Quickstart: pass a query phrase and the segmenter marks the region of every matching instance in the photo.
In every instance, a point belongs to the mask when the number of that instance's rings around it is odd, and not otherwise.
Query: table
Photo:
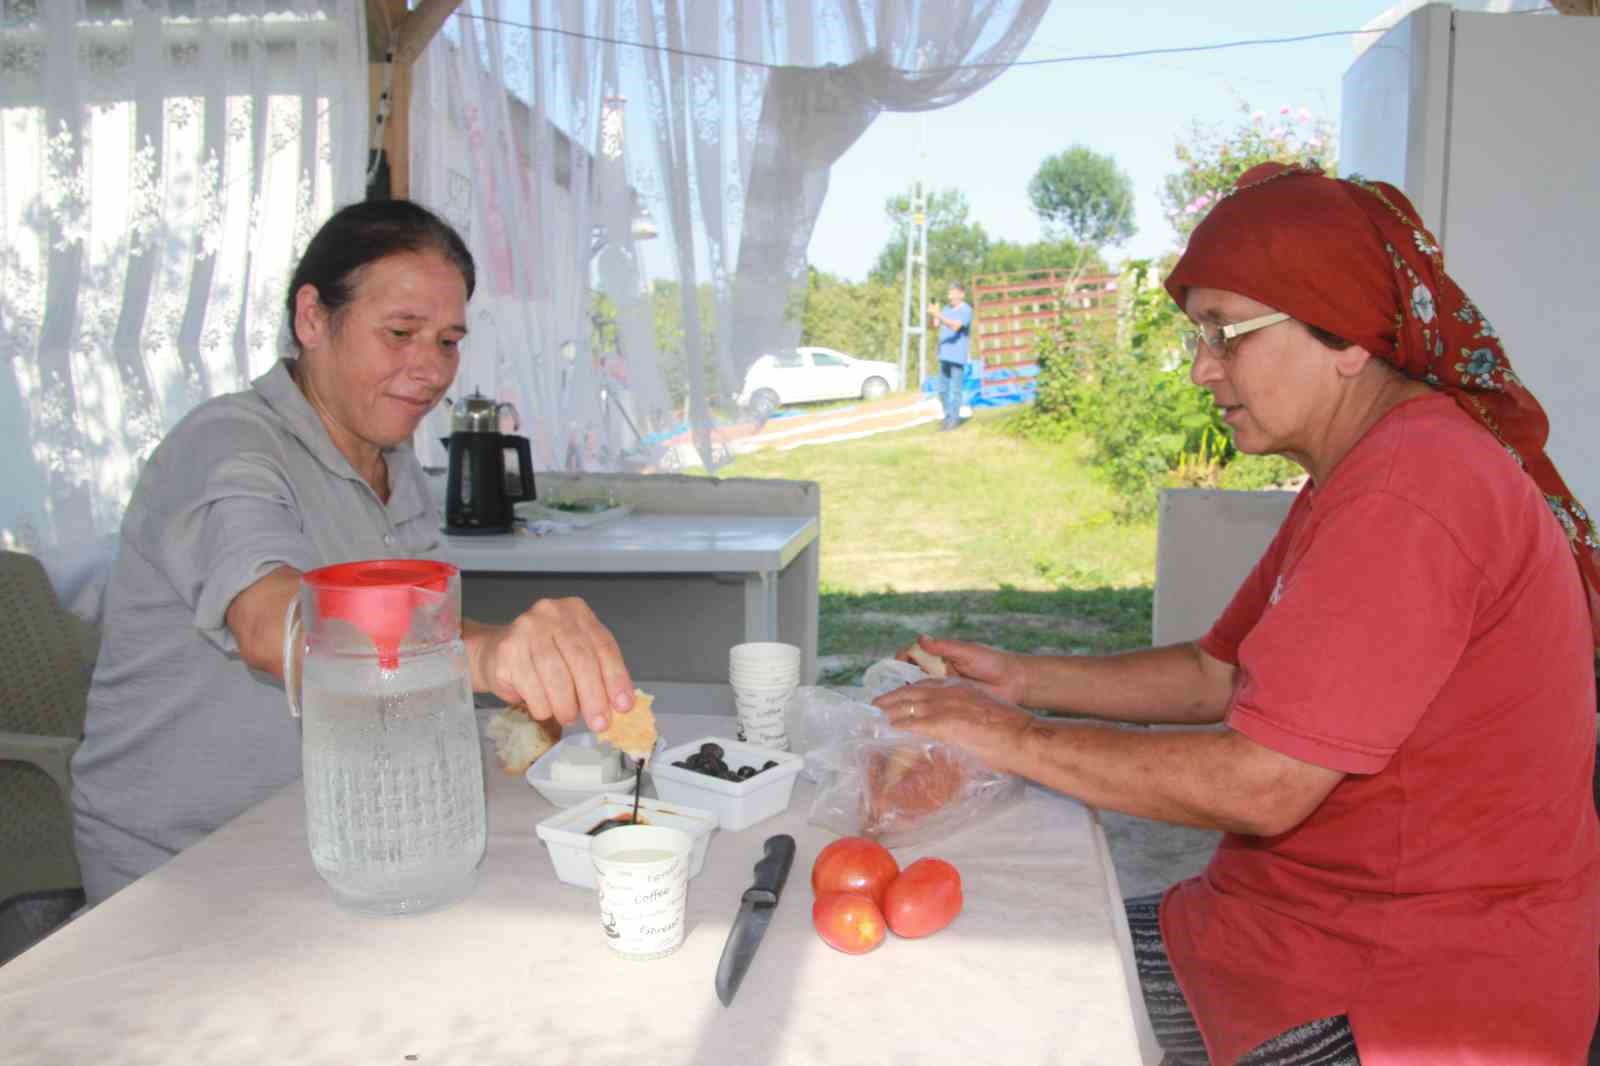
[[[521,533],[499,536],[445,536],[441,557],[466,572],[635,575],[658,574],[737,574],[744,584],[744,639],[748,641],[778,641],[779,575],[818,537],[819,526],[816,517],[773,515],[700,515],[633,513],[619,520],[587,529],[536,537]]]
[[[788,812],[738,833],[715,832],[702,874],[690,883],[687,941],[668,959],[624,961],[605,948],[593,892],[558,883],[533,825],[554,811],[524,781],[492,769],[488,776],[489,842],[475,895],[443,911],[405,919],[372,919],[340,911],[313,869],[305,843],[302,788],[292,785],[0,969],[0,1063],[70,1063],[485,1064],[735,1063],[768,1066],[863,1063],[1150,1064],[1159,1060],[1141,1004],[1105,840],[1092,810],[1036,787],[1018,808],[931,848],[898,850],[902,864],[929,852],[955,862],[964,877],[967,908],[950,928],[926,940],[890,939],[872,954],[852,958],[827,948],[810,928],[809,864],[832,835],[804,822],[814,786],[801,780]],[[722,1008],[711,984],[724,941],[765,837],[789,831],[799,843],[795,866],[780,907],[732,1007]],[[727,718],[663,714],[663,730],[671,743],[726,731]]]

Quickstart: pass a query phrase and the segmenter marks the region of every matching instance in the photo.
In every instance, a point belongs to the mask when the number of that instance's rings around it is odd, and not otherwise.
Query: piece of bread
[[[868,756],[866,806],[863,829],[870,836],[905,829],[940,810],[962,794],[966,777],[960,762],[943,748],[907,744],[889,749],[872,751]]]
[[[627,712],[612,714],[609,727],[597,735],[600,739],[609,743],[621,751],[636,758],[645,759],[653,752],[658,736],[657,728],[652,709],[653,696],[636,689],[634,705]]]
[[[909,650],[909,655],[915,665],[932,678],[944,678],[948,676],[948,667],[945,659],[926,650],[918,643],[914,643]]]
[[[512,774],[521,774],[560,739],[562,732],[561,724],[552,718],[539,720],[532,718],[523,704],[517,703],[503,708],[486,724],[486,732],[495,745],[496,754],[505,772]]]

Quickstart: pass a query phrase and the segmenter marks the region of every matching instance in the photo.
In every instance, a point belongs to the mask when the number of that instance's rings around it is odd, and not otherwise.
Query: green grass
[[[955,433],[937,433],[931,425],[853,441],[743,456],[719,475],[808,479],[820,482],[823,502],[819,655],[828,657],[823,682],[847,683],[871,660],[889,654],[921,631],[972,639],[1019,651],[1115,651],[1149,644],[1155,544],[1154,521],[1123,525],[1113,517],[1114,497],[1088,470],[1083,442],[1047,443],[1026,440],[1011,431],[1015,411],[985,411]]]

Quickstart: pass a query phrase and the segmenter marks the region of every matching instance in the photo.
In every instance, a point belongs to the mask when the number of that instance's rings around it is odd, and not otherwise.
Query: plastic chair
[[[45,570],[31,555],[0,551],[0,857],[0,963],[19,952],[63,920],[82,903],[81,880],[74,851],[70,807],[70,760],[81,739],[92,660],[91,642],[85,639],[84,624],[59,606]]]

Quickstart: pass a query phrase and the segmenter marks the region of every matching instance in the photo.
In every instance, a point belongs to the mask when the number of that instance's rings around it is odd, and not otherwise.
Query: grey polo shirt
[[[119,551],[106,594],[103,639],[89,696],[84,740],[72,763],[75,837],[86,893],[96,903],[300,776],[300,724],[289,715],[281,682],[246,668],[223,615],[236,595],[281,565],[302,569],[368,558],[430,556],[441,546],[439,515],[410,444],[386,450],[392,498],[385,505],[337,448],[281,361],[245,391],[208,400],[187,415],[153,452],[138,480],[122,524]]]

